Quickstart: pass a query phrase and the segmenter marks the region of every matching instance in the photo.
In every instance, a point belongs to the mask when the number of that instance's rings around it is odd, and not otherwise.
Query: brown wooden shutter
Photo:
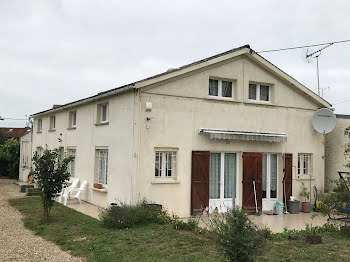
[[[255,202],[253,182],[255,180],[256,186],[257,203],[258,209],[261,213],[262,207],[262,153],[248,152],[244,152],[243,155],[243,200],[242,204],[243,208],[248,211],[255,211]]]
[[[292,154],[284,154],[284,177],[283,184],[284,182],[283,202],[286,203],[286,200],[289,200],[291,195],[292,195],[292,161],[293,157]]]
[[[210,151],[192,151],[192,172],[191,195],[191,215],[201,212],[203,208],[209,206],[209,167]]]

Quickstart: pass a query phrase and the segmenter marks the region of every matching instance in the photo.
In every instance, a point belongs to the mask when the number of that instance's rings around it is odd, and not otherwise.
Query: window
[[[106,104],[99,104],[97,110],[97,119],[99,124],[108,123],[109,121],[109,107],[108,103],[104,103]]]
[[[37,122],[37,132],[42,132],[42,119],[38,119]]]
[[[254,100],[264,102],[269,102],[270,100],[270,86],[261,84],[256,84],[250,83],[249,86],[249,100]]]
[[[96,179],[98,183],[105,185],[107,185],[108,171],[108,150],[106,149],[98,149],[100,150],[96,150],[96,156],[97,170]]]
[[[72,159],[68,166],[68,170],[70,174],[71,177],[74,177],[75,175],[75,158],[76,150],[74,149],[68,149],[67,152],[69,157],[72,157]]]
[[[76,120],[77,112],[75,111],[70,111],[69,114],[69,120],[68,127],[71,128],[76,128]]]
[[[155,178],[160,179],[173,179],[175,178],[176,170],[176,151],[156,151],[155,154]]]
[[[297,171],[298,175],[307,176],[312,176],[312,154],[308,153],[299,153],[298,156],[298,164]]]
[[[233,82],[231,81],[217,80],[213,79],[209,79],[209,94],[210,96],[214,96],[226,98],[233,98]]]
[[[50,129],[49,130],[51,131],[55,130],[56,124],[56,120],[55,116],[50,116]]]
[[[36,152],[40,158],[42,155],[42,147],[37,147],[36,150]]]

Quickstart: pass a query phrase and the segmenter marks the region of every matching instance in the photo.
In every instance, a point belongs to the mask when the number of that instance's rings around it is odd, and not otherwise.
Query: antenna
[[[320,89],[319,72],[319,63],[318,59],[321,54],[321,51],[333,45],[335,43],[330,43],[316,51],[309,54],[308,55],[308,50],[307,48],[306,55],[306,59],[308,62],[309,64],[309,59],[312,58],[316,58],[317,68],[317,83],[318,85],[317,92],[320,97]]]

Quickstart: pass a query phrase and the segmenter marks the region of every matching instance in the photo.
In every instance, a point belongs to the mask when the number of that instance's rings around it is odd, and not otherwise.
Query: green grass
[[[206,236],[196,233],[175,230],[169,225],[158,225],[156,224],[124,230],[113,230],[102,228],[100,221],[90,217],[57,203],[53,207],[50,220],[47,224],[42,221],[42,210],[40,198],[36,197],[27,198],[13,199],[9,200],[10,204],[14,206],[24,214],[24,225],[42,237],[55,243],[60,246],[62,250],[69,250],[73,256],[85,257],[90,261],[198,261],[226,261],[217,251],[214,245]]]
[[[43,223],[42,218],[42,210],[40,198],[36,197],[26,198],[9,200],[10,204],[14,206],[24,214],[24,224],[40,236],[57,244],[64,250],[69,250],[73,256],[85,257],[90,261],[205,261],[225,261],[216,248],[214,243],[210,240],[205,235],[186,231],[174,230],[171,225],[160,225],[154,224],[126,230],[112,230],[103,228],[98,220],[56,203],[53,209],[49,223]],[[318,245],[306,244],[304,240],[288,240],[284,238],[268,241],[261,256],[256,259],[259,261],[349,261],[350,253],[350,237],[342,235],[338,232],[322,233],[323,243]]]

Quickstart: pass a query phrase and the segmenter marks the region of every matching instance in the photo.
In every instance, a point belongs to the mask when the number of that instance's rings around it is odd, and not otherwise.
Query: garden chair
[[[87,182],[86,180],[82,182],[78,190],[77,188],[71,190],[70,193],[70,195],[69,194],[65,194],[62,196],[64,200],[64,205],[67,205],[67,201],[69,197],[70,196],[72,198],[77,199],[77,202],[78,200],[80,205],[81,203],[81,193],[84,189],[87,184]]]
[[[62,191],[56,195],[59,197],[58,200],[60,203],[62,200],[62,196],[65,194],[67,194],[69,198],[69,195],[72,190],[72,189],[77,188],[77,186],[79,182],[79,178],[74,178],[71,185],[67,187],[63,188],[62,187]]]

